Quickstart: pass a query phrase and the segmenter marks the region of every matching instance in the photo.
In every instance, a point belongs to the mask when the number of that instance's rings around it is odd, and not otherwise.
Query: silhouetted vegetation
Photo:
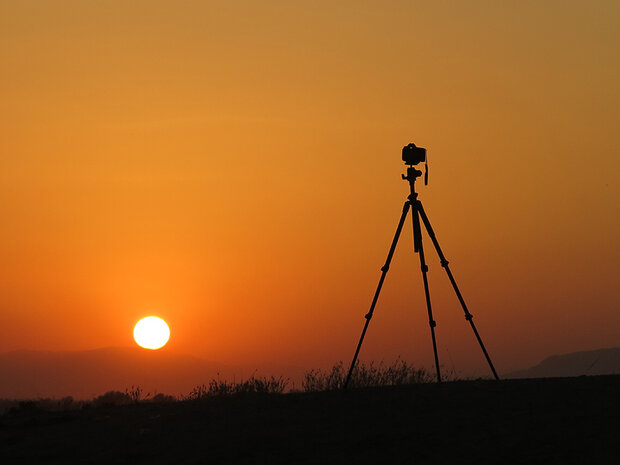
[[[184,400],[197,400],[209,398],[251,393],[276,394],[282,394],[290,384],[290,379],[282,377],[259,377],[251,376],[250,378],[238,382],[222,380],[212,380],[207,384],[200,385],[193,389]]]
[[[357,363],[353,371],[348,387],[353,388],[388,386],[425,383],[434,381],[434,376],[423,368],[416,368],[399,358],[388,366],[382,362],[378,364],[372,363]],[[305,373],[302,383],[302,388],[304,392],[327,391],[342,389],[348,372],[348,368],[341,361],[328,370],[314,369]]]
[[[151,402],[156,403],[167,403],[174,402],[177,400],[175,396],[165,394],[161,393],[157,393],[152,397]]]
[[[152,396],[150,393],[145,393],[141,387],[132,385],[131,388],[125,389],[125,392],[117,391],[109,391],[93,399],[92,404],[96,407],[100,407],[117,406],[141,403],[143,402],[160,403],[167,403],[176,401],[177,399],[173,396],[161,393],[158,393]]]
[[[43,411],[56,412],[82,409],[85,405],[91,403],[88,401],[75,401],[70,395],[59,399],[44,398],[40,399],[16,400],[4,399],[0,399],[0,414],[10,411],[30,412]]]
[[[132,385],[131,388],[126,389],[125,392],[130,398],[134,403],[139,403],[139,402],[148,400],[151,396],[150,393],[144,393],[144,392],[141,386],[136,386]]]
[[[127,392],[113,391],[109,391],[95,398],[92,402],[95,407],[105,407],[127,405],[133,403],[131,396]]]
[[[133,385],[123,391],[111,390],[90,400],[75,401],[71,396],[60,399],[38,399],[16,400],[0,399],[0,414],[10,411],[47,411],[51,412],[76,410],[92,407],[101,408],[116,407],[142,403],[169,403],[179,401],[176,397],[162,393],[152,394],[144,391],[141,386]],[[353,372],[349,389],[426,383],[434,381],[434,375],[423,368],[417,368],[399,358],[390,364],[380,363],[358,363]],[[221,379],[212,379],[209,383],[198,385],[179,400],[191,401],[247,394],[280,394],[296,391],[290,379],[285,377],[261,377],[253,375],[247,379],[238,381]],[[346,378],[348,368],[341,361],[328,370],[314,369],[305,373],[301,385],[301,392],[330,391],[341,389]],[[447,379],[454,379],[453,375],[448,374]]]

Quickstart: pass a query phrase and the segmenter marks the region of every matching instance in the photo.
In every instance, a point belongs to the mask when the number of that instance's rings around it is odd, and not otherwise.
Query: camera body
[[[426,149],[421,147],[417,147],[413,142],[403,147],[402,152],[402,159],[405,163],[407,165],[413,166],[426,161]]]

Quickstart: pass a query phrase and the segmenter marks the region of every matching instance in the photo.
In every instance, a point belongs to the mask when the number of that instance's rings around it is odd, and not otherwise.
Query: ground
[[[481,380],[329,392],[276,395],[245,395],[201,401],[104,407],[58,412],[21,408],[0,416],[0,464],[34,463],[126,464],[194,463],[217,464],[316,464],[417,463],[441,464],[455,462],[459,464],[500,463],[620,463],[620,376],[495,381]]]

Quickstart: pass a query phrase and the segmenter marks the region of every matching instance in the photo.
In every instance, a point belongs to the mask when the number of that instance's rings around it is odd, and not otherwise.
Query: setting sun
[[[142,319],[135,325],[133,334],[136,343],[143,348],[155,350],[161,348],[168,342],[170,335],[170,331],[166,322],[161,318],[154,316],[149,316]]]

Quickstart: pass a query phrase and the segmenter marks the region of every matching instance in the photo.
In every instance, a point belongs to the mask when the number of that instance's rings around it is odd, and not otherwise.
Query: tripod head
[[[418,177],[422,176],[422,171],[418,170],[412,166],[407,167],[407,174],[401,174],[402,179],[409,182],[410,190],[409,201],[414,202],[417,198],[417,194],[415,190],[415,182]]]
[[[415,182],[415,180],[423,174],[422,171],[418,170],[412,166],[407,167],[407,174],[402,174],[401,176],[403,180],[408,180],[411,184]]]

